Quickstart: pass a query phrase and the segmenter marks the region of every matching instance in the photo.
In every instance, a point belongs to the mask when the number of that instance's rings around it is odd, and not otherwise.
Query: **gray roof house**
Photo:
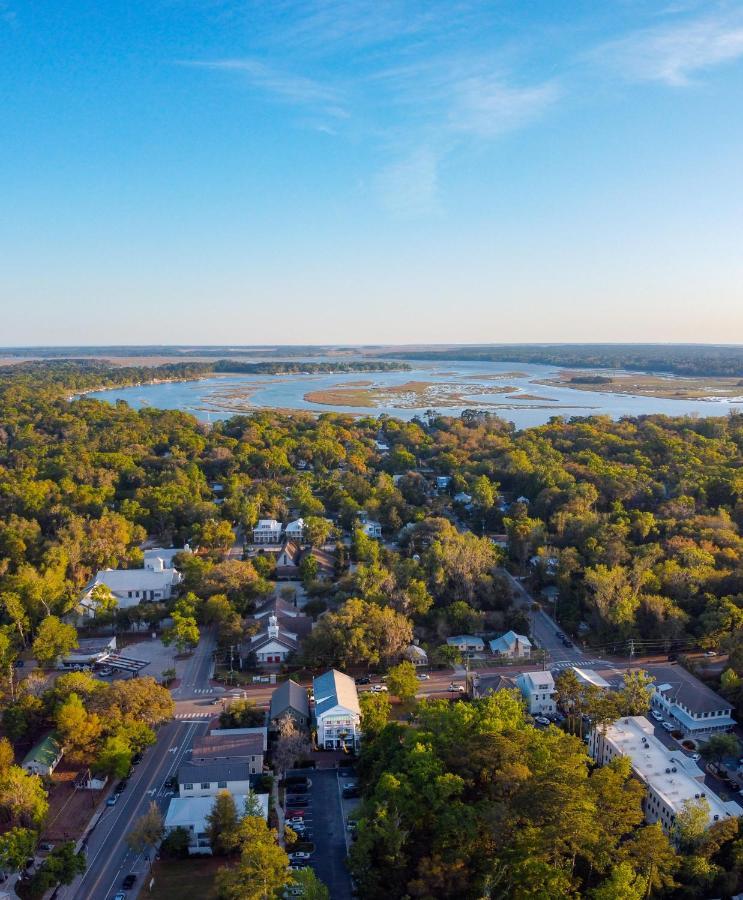
[[[298,725],[305,727],[309,726],[310,716],[308,697],[306,689],[294,681],[289,679],[277,687],[272,694],[269,713],[269,721],[273,727],[277,726],[279,718],[287,714],[293,717]]]

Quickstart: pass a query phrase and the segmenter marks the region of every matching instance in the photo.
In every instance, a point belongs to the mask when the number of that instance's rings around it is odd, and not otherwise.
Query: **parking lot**
[[[320,879],[326,884],[333,900],[350,900],[352,895],[350,876],[346,865],[347,845],[351,835],[346,831],[343,804],[355,804],[359,801],[341,800],[341,780],[336,769],[292,770],[289,774],[310,777],[311,785],[307,793],[300,795],[309,799],[310,806],[305,807],[305,819],[315,847],[310,863]],[[287,797],[292,794],[287,789]],[[287,802],[287,808],[291,808],[291,804]]]

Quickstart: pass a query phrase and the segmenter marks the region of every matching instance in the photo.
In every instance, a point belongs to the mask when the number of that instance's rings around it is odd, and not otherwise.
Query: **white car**
[[[418,673],[416,677],[417,677],[417,679],[422,681],[430,679],[430,675],[427,673]]]
[[[707,657],[712,658],[717,656],[717,655],[716,651],[710,650],[705,652],[704,656]]]
[[[652,710],[654,711],[651,711],[651,716],[657,721],[663,721],[663,717],[661,713],[656,710]]]
[[[309,860],[311,855],[308,851],[295,851],[287,855],[291,862],[302,860]]]
[[[550,720],[543,716],[534,716],[534,722],[540,725],[547,726],[550,724]]]
[[[371,691],[375,693],[388,692],[388,687],[383,684],[375,684],[371,687]]]
[[[465,688],[463,685],[452,682],[449,686],[448,690],[454,692],[465,693]]]
[[[696,752],[691,755],[692,760],[697,761],[701,760],[701,754],[697,752]]]
[[[661,727],[668,732],[674,731],[674,727],[671,723],[664,721],[661,723]]]

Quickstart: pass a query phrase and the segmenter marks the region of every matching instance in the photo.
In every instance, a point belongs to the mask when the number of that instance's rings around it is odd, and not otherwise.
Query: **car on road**
[[[122,882],[122,888],[126,890],[130,889],[135,884],[137,875],[134,873],[130,873],[125,876]]]
[[[716,657],[717,655],[716,651],[711,650],[704,652],[704,656],[710,658]]]
[[[295,851],[288,854],[290,861],[309,860],[311,856],[311,853],[306,851]]]
[[[674,730],[674,726],[671,723],[664,721],[662,722],[661,723],[661,727],[669,733]]]
[[[106,805],[112,807],[117,803],[119,797],[119,793],[114,793],[106,799]]]
[[[663,717],[661,713],[656,710],[652,710],[651,713],[652,718],[656,720],[657,721],[663,721]]]
[[[533,717],[535,722],[540,725],[547,726],[551,724],[549,719],[544,716],[538,715]]]
[[[344,784],[343,785],[343,789],[352,789],[357,787],[357,786],[356,782],[348,782]]]
[[[214,698],[213,698],[209,701],[209,705],[216,706],[214,705],[219,705],[224,701],[220,698],[216,697]]]
[[[349,799],[353,798],[357,798],[361,796],[361,792],[359,786],[351,786],[343,789],[342,794],[343,798]]]
[[[355,679],[355,683],[358,685],[366,685],[371,684],[371,678],[368,676],[362,676]]]
[[[416,677],[417,677],[417,679],[422,681],[429,680],[430,680],[430,675],[427,673],[418,673]]]
[[[465,688],[463,685],[452,682],[448,688],[449,691],[454,692],[465,693]]]
[[[371,689],[372,692],[377,693],[384,692],[388,692],[388,687],[384,684],[374,684]]]

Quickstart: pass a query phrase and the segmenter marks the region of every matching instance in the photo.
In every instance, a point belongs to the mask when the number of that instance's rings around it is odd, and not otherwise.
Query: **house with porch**
[[[337,670],[333,669],[313,679],[313,686],[318,747],[328,750],[345,749],[357,750],[360,742],[360,727],[361,713],[356,686],[352,678]]]
[[[281,542],[282,526],[276,519],[261,519],[253,529],[253,543],[262,545],[273,544],[278,544]]]
[[[502,658],[515,659],[529,659],[532,648],[532,644],[528,637],[510,630],[499,637],[489,642],[490,649],[493,654]]]

